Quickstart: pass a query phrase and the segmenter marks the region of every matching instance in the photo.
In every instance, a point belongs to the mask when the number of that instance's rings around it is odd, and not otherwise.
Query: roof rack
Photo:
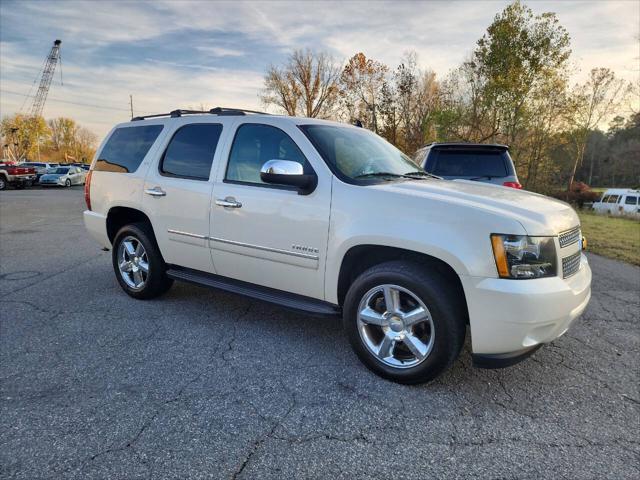
[[[131,121],[139,121],[152,118],[167,117],[176,118],[184,115],[199,114],[228,115],[245,115],[248,113],[254,114],[269,115],[269,113],[245,109],[221,107],[216,107],[207,111],[199,110],[188,110],[180,109],[174,110],[168,113],[156,114],[132,117]]]

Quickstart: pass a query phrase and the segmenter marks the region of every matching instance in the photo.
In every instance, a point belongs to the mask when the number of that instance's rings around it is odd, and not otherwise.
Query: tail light
[[[503,183],[503,186],[509,187],[517,189],[522,189],[522,185],[518,182],[514,182],[508,181]]]
[[[87,210],[91,211],[90,187],[92,174],[92,170],[90,170],[87,175],[85,180],[84,191],[84,198],[87,206]]]

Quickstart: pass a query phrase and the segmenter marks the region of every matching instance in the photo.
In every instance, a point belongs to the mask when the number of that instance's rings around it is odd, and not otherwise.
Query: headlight
[[[501,278],[520,279],[529,279],[556,276],[557,264],[554,237],[534,237],[519,235],[513,235],[491,234],[491,241],[498,272]]]

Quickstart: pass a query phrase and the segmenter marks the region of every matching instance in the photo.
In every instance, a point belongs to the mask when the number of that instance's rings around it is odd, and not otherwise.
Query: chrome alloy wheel
[[[149,264],[147,254],[145,249],[141,242],[135,237],[131,236],[126,236],[119,244],[117,257],[120,274],[125,283],[132,289],[137,290],[144,288],[149,274]]]
[[[429,355],[433,348],[435,336],[434,324],[430,312],[423,302],[412,292],[402,287],[388,284],[374,287],[364,295],[359,305],[357,323],[360,336],[367,348],[378,360],[386,365],[396,368],[410,368],[422,363]]]

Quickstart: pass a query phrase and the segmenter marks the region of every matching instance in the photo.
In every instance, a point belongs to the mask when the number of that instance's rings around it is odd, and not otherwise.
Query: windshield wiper
[[[442,179],[442,177],[423,171],[412,171],[414,172],[409,172],[403,175],[406,176],[415,176],[428,177],[438,179]]]
[[[398,174],[387,172],[373,172],[371,173],[361,174],[354,177],[356,179],[360,178],[375,177],[388,177],[401,178],[404,176]]]

